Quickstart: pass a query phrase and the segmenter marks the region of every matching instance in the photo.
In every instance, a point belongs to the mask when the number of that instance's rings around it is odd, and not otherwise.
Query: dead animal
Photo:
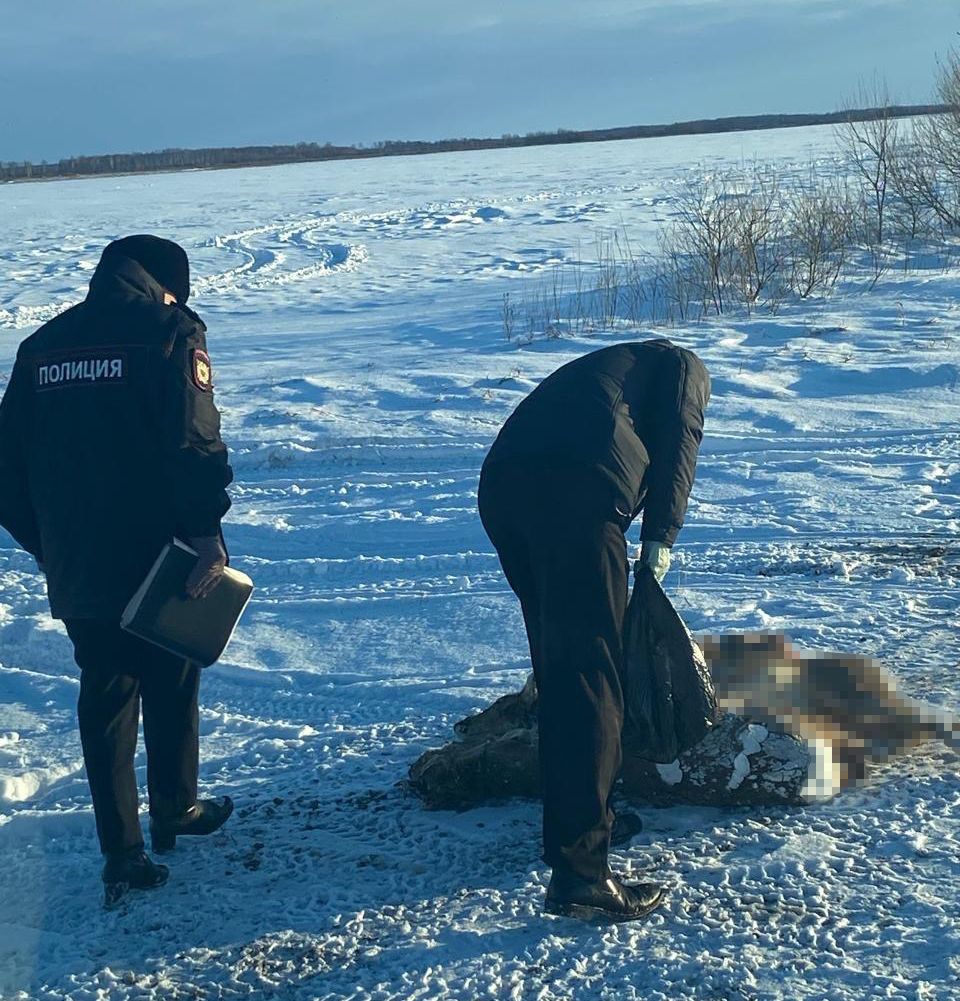
[[[699,639],[713,679],[720,705],[730,712],[745,716],[773,728],[827,744],[833,760],[836,789],[864,779],[869,763],[885,761],[925,741],[940,739],[955,747],[960,746],[960,730],[951,713],[924,704],[906,696],[889,670],[876,660],[855,654],[801,652],[783,634],[750,633],[715,636],[707,635]]]

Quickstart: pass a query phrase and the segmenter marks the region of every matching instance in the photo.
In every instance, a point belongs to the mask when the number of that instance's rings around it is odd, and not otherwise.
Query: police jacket
[[[570,469],[571,475],[592,477],[599,488],[610,492],[611,517],[623,519],[624,527],[643,510],[641,539],[673,545],[682,525],[693,482],[710,388],[709,374],[698,356],[663,339],[621,344],[595,351],[566,364],[546,378],[516,409],[505,423],[486,458],[484,468],[517,464],[528,468]]]
[[[86,299],[49,322],[21,344],[0,408],[0,524],[44,566],[52,614],[59,618],[117,618],[169,538],[215,535],[230,504],[225,488],[233,478],[220,432],[203,321],[185,306],[163,304],[164,290],[136,261],[116,255],[100,262]]]

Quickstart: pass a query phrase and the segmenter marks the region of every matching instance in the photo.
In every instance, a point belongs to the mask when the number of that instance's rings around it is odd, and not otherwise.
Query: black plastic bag
[[[716,723],[718,712],[715,690],[703,655],[649,567],[638,562],[634,568],[635,582],[625,622],[623,683],[625,700],[623,743],[626,752],[649,761],[668,763],[699,742]]]

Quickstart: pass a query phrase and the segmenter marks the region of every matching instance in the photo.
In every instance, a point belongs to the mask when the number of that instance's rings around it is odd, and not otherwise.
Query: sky
[[[394,139],[488,136],[541,130],[598,128],[732,115],[838,110],[863,81],[885,79],[892,99],[904,104],[932,101],[938,59],[960,40],[960,4],[947,0],[361,0],[5,0],[0,18],[0,161],[54,159],[77,154],[306,141],[352,144]]]

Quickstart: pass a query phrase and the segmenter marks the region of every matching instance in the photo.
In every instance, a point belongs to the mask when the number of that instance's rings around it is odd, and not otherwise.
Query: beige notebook
[[[228,566],[214,590],[204,598],[192,599],[185,597],[185,584],[197,561],[197,552],[179,540],[175,539],[164,547],[145,579],[124,610],[120,626],[130,633],[204,667],[211,665],[222,655],[252,594],[254,584],[247,575]]]

